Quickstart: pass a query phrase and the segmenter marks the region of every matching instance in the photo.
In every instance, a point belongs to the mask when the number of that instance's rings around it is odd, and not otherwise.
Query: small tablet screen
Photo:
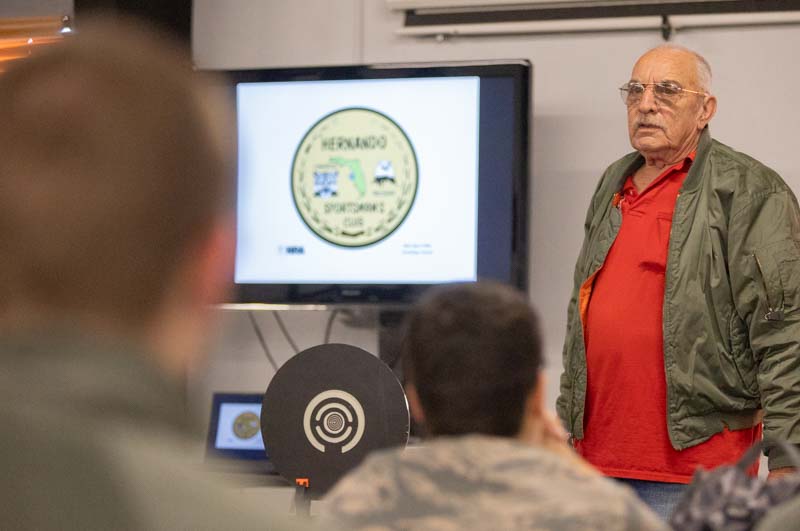
[[[253,459],[268,460],[262,437],[260,418],[263,395],[253,394],[215,393],[213,398],[208,438],[208,453],[218,456],[225,456],[241,459]]]

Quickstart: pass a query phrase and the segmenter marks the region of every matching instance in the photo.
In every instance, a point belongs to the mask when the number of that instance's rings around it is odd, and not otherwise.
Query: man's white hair
[[[712,75],[711,67],[705,58],[700,54],[695,51],[680,45],[670,43],[666,43],[651,49],[650,51],[667,50],[672,50],[687,53],[693,56],[695,60],[697,68],[697,80],[699,85],[699,89],[705,92],[711,93]]]

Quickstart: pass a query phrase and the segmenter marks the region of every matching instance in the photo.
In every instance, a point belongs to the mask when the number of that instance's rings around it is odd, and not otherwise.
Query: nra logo
[[[279,246],[279,253],[283,254],[298,255],[304,255],[304,246]]]

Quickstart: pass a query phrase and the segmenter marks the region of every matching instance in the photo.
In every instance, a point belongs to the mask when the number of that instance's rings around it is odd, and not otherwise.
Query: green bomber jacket
[[[781,439],[800,445],[800,210],[794,194],[777,173],[752,158],[712,139],[707,128],[701,135],[694,162],[676,199],[668,250],[663,307],[663,344],[667,394],[667,427],[672,446],[679,451],[701,443],[727,427],[732,430],[753,426],[762,419],[770,470],[791,465],[788,456],[771,442]],[[614,163],[604,172],[591,201],[585,221],[585,237],[574,272],[574,289],[570,300],[557,412],[574,438],[582,440],[587,376],[583,321],[592,276],[601,268],[623,220],[615,199],[626,178],[643,164],[643,157],[634,151]]]

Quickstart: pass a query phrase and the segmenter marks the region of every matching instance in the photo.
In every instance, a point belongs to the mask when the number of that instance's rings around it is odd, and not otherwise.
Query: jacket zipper
[[[664,285],[664,298],[662,301],[662,331],[664,339],[662,349],[662,354],[665,372],[666,418],[668,436],[671,445],[673,443],[673,430],[671,409],[670,405],[672,402],[672,394],[669,368],[667,362],[667,322],[668,316],[665,303],[669,279],[670,251],[674,240],[673,236],[676,229],[675,216],[679,211],[681,191],[679,190],[676,196],[672,219],[670,223],[669,240],[667,244],[667,256],[665,262]]]
[[[581,341],[585,344],[585,322],[582,307],[582,299],[581,295],[584,287],[588,281],[594,282],[594,277],[602,267],[606,259],[596,268],[591,273],[583,282],[578,292],[577,311],[579,320],[581,324]],[[569,407],[570,424],[574,422],[575,404],[576,400],[575,396],[576,390],[576,375],[573,373],[571,381],[571,393]],[[611,206],[618,211],[620,216],[620,229],[623,215],[622,204],[625,198],[623,193],[617,192],[612,196]],[[570,444],[573,445],[575,439],[573,434],[574,432],[574,426],[570,426],[571,433],[569,435]],[[584,361],[586,355],[584,345]],[[618,235],[619,227],[614,238]],[[605,255],[607,259],[608,250]],[[584,397],[584,408],[585,406],[585,395]]]

